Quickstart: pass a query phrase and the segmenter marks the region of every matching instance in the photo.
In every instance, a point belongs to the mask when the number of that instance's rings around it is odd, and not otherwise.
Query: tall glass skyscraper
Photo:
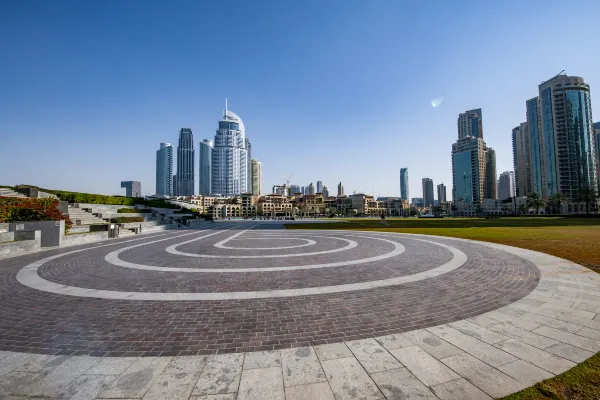
[[[246,135],[245,141],[245,145],[247,152],[247,161],[248,159],[247,170],[248,175],[247,184],[248,186],[246,192],[250,192],[249,193],[253,191],[252,186],[252,155],[251,144],[249,139]]]
[[[402,200],[409,200],[409,183],[408,168],[401,168],[400,171],[400,196]]]
[[[589,85],[585,83],[583,78],[560,74],[539,85],[539,96],[527,101],[527,121],[530,143],[532,190],[548,198],[559,192],[566,196],[570,202],[578,202],[580,189],[598,188],[597,158],[594,142],[591,105]]]
[[[230,196],[239,195],[248,191],[248,158],[246,146],[245,128],[241,118],[231,111],[226,108],[223,118],[219,123],[219,127],[216,132],[212,154],[212,195]]]
[[[323,193],[323,182],[319,180],[318,182],[317,180],[316,189],[316,193]]]
[[[473,109],[460,114],[457,122],[458,128],[458,136],[459,140],[470,136],[483,139],[482,118],[482,109]]]
[[[176,174],[174,196],[194,196],[195,170],[195,154],[192,130],[188,128],[182,128],[180,131],[177,153],[177,170]]]
[[[211,195],[211,186],[212,174],[211,169],[212,163],[212,159],[213,141],[208,139],[204,139],[199,145],[199,194],[202,195],[207,196]]]
[[[423,196],[424,202],[424,207],[432,207],[434,204],[434,194],[433,183],[432,179],[428,178],[423,178],[422,181]]]
[[[598,186],[597,193],[600,193],[600,122],[597,122],[593,124],[594,133],[595,137],[596,163],[597,172]]]
[[[173,196],[173,148],[170,143],[160,143],[160,147],[156,154],[156,195]]]

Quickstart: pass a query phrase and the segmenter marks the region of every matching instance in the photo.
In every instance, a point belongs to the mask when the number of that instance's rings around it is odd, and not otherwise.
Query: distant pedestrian
[[[387,226],[388,224],[385,218],[385,214],[383,211],[381,214],[381,224]]]

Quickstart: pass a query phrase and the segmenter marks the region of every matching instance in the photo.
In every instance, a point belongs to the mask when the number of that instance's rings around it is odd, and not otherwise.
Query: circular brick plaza
[[[530,293],[540,281],[540,272],[533,263],[508,252],[469,241],[417,235],[355,231],[285,230],[277,223],[250,222],[212,224],[209,229],[182,230],[48,251],[0,260],[0,350],[49,354],[108,356],[154,356],[193,355],[278,349],[347,341],[409,331],[465,319],[512,304]]]

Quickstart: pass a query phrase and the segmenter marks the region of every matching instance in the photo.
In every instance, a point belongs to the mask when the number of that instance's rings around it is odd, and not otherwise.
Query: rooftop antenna
[[[225,115],[227,115],[228,104],[228,100],[226,97],[225,111]]]

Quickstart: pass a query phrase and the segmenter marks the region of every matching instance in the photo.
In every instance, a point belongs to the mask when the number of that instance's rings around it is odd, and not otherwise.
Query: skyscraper
[[[318,182],[317,180],[316,189],[316,193],[322,193],[323,189],[323,182],[319,180]]]
[[[156,154],[156,188],[155,190],[157,195],[169,196],[173,196],[173,149],[170,143],[160,143],[160,147]]]
[[[482,113],[481,109],[473,109],[475,110],[470,110],[463,113],[459,114],[458,123],[458,136],[459,140],[463,139],[470,136],[483,139],[482,118]]]
[[[211,187],[212,173],[211,169],[212,161],[212,156],[213,144],[212,140],[204,139],[199,146],[199,194],[202,195],[207,196],[211,195]]]
[[[327,187],[328,186],[323,186],[322,191],[322,196],[325,197],[329,197],[329,191]]]
[[[400,196],[402,200],[409,200],[409,183],[408,168],[405,167],[400,169]]]
[[[458,141],[452,145],[453,188],[452,193],[454,201],[463,201],[472,205],[480,205],[484,198],[495,198],[496,192],[495,150],[487,148],[483,138],[482,112],[480,108],[459,114],[458,123]]]
[[[527,123],[521,123],[520,125],[512,129],[513,154],[514,176],[514,181],[515,191],[514,196],[521,197],[528,196],[532,191],[531,187],[532,183],[531,178],[531,167],[530,169],[531,156],[529,143],[530,143],[528,132]]]
[[[515,196],[515,192],[514,175],[513,171],[506,171],[501,173],[498,180],[498,200],[505,200]]]
[[[121,188],[125,188],[126,190],[126,197],[134,197],[138,198],[141,197],[141,182],[137,181],[121,181]]]
[[[302,193],[302,189],[297,185],[291,185],[290,188],[290,195],[295,195],[297,193]]]
[[[226,107],[222,120],[219,123],[219,127],[216,133],[214,142],[212,162],[212,195],[232,196],[238,195],[247,191],[248,187],[248,176],[247,169],[248,163],[245,136],[245,128],[242,119],[231,111],[227,110],[227,102]]]
[[[428,178],[423,178],[422,181],[423,195],[424,207],[429,207],[434,205],[434,194],[433,183],[432,179]]]
[[[596,161],[597,171],[598,187],[597,191],[600,195],[600,122],[597,122],[593,124],[595,139]]]
[[[177,169],[175,181],[175,186],[176,190],[174,195],[179,196],[192,196],[195,194],[194,187],[195,179],[194,175],[195,169],[195,154],[192,130],[188,128],[182,128],[180,131],[177,153]]]
[[[438,203],[439,204],[447,202],[446,186],[442,183],[437,185],[437,189]]]
[[[597,171],[597,160],[594,146],[591,103],[589,85],[585,83],[583,78],[560,74],[538,85],[539,96],[527,101],[527,121],[530,143],[532,190],[545,197],[550,197],[559,192],[566,196],[569,202],[577,202],[580,189],[596,188],[598,184]]]
[[[337,197],[344,196],[344,187],[341,182],[339,182],[337,192]]]
[[[262,171],[261,162],[256,159],[251,159],[251,166],[252,172],[251,170],[252,179],[251,184],[252,186],[251,191],[252,195],[261,195],[262,175]]]
[[[252,192],[252,159],[251,144],[249,139],[246,135],[245,141],[245,145],[247,152],[247,157],[248,163],[247,167],[248,177],[247,183],[248,185],[247,192]]]
[[[491,199],[497,199],[496,156],[495,151],[491,148],[487,146],[485,153],[485,173],[484,190],[485,188],[484,198]]]
[[[308,186],[307,194],[313,195],[314,193],[315,195],[315,187],[313,183],[311,182]]]

